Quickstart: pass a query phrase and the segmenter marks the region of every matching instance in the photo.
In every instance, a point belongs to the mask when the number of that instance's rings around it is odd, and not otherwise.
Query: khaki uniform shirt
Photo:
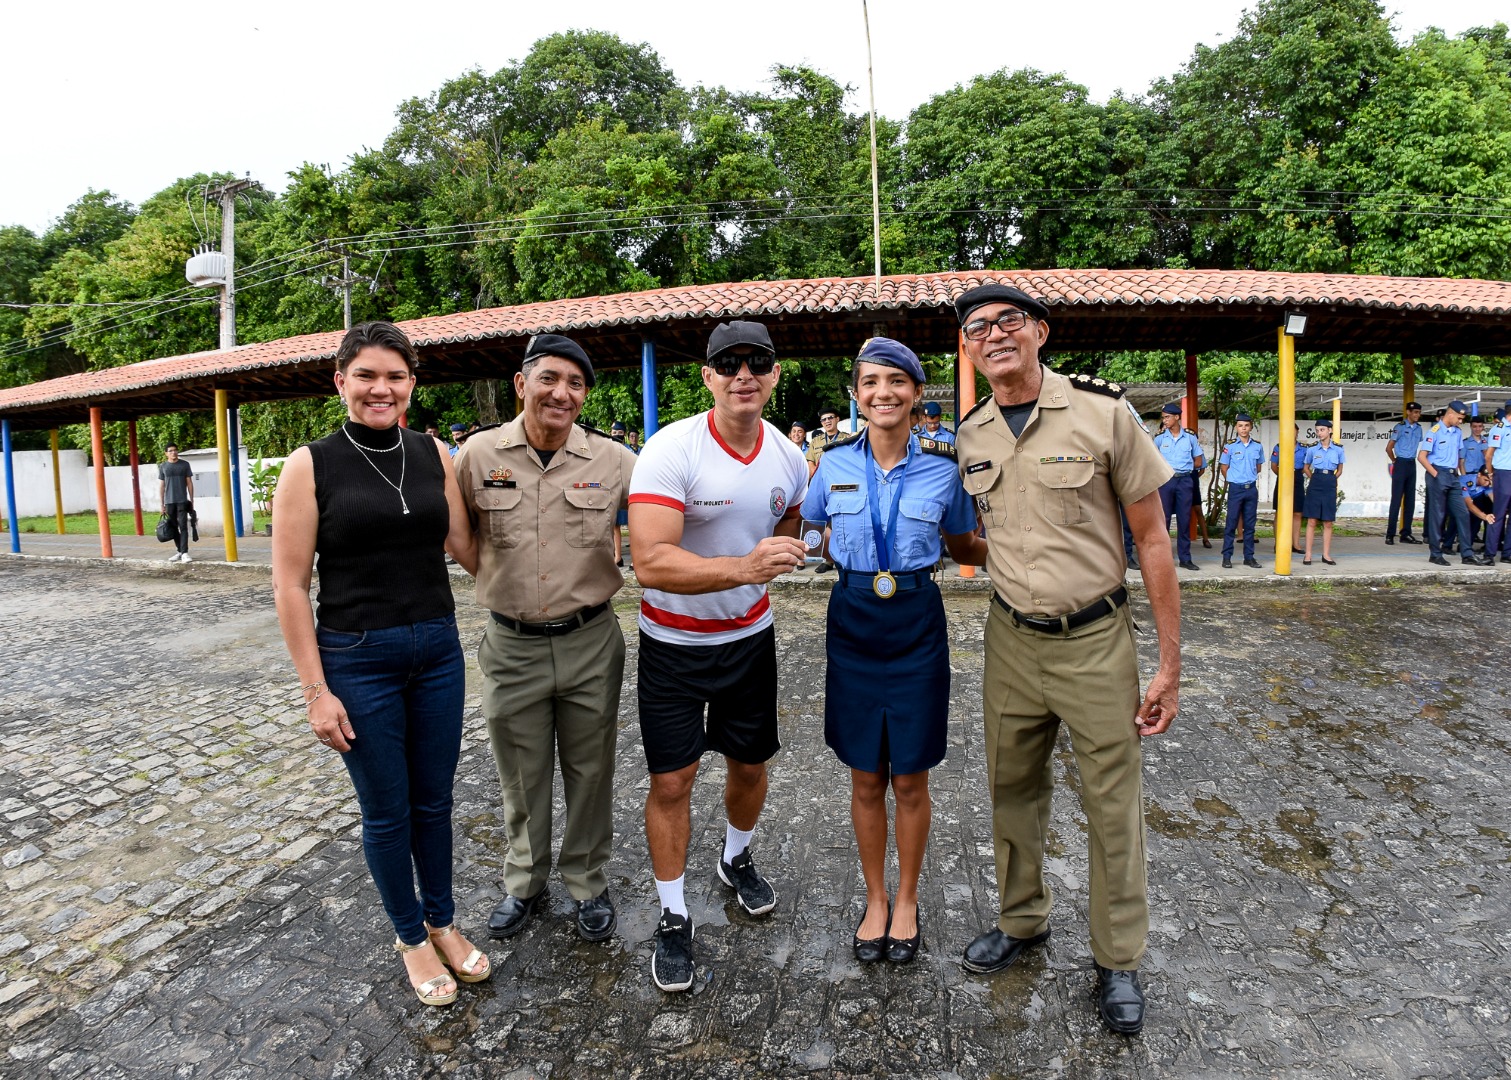
[[[619,551],[616,512],[627,505],[630,478],[637,458],[627,447],[602,434],[574,425],[565,445],[555,452],[546,468],[527,443],[522,415],[497,429],[472,435],[453,461],[458,482],[478,537],[477,600],[481,605],[522,622],[539,623],[559,620],[609,599],[623,587],[623,574],[615,565]]]
[[[1114,591],[1124,581],[1125,565],[1119,509],[1155,490],[1173,474],[1116,385],[1084,376],[1063,376],[1044,367],[1039,403],[1016,439],[991,398],[967,415],[957,427],[957,453],[962,479],[986,528],[989,547],[987,567],[995,590],[1010,607],[1033,617],[1056,617],[1078,611]]]
[[[805,458],[812,467],[817,465],[824,447],[847,436],[845,432],[840,431],[832,438],[821,430],[810,434],[808,447],[804,454]]]

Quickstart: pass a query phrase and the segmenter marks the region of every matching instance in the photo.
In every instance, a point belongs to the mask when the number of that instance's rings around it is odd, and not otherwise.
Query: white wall
[[[22,517],[54,515],[56,504],[51,451],[23,451],[12,454],[15,469],[17,512]],[[201,535],[222,535],[223,514],[219,494],[218,455],[214,449],[182,451],[181,456],[194,469],[195,503]],[[67,450],[58,452],[64,513],[94,512],[95,508],[94,479],[85,451]],[[130,510],[134,506],[130,465],[105,468],[107,507],[111,510]],[[156,462],[143,462],[138,466],[143,514],[158,514],[161,510]],[[252,509],[249,460],[244,447],[240,451],[240,473],[244,526],[250,527]],[[0,484],[4,484],[5,462],[0,454]]]

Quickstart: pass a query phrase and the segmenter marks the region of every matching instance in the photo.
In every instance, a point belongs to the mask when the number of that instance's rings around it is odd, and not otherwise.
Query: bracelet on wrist
[[[312,697],[306,698],[304,702],[307,708],[313,705],[314,702],[317,701],[327,693],[327,689],[322,685],[321,689]]]

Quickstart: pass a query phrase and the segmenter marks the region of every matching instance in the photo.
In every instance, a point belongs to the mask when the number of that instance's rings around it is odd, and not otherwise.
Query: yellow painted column
[[[56,526],[58,536],[66,532],[61,483],[58,429],[50,429],[50,441],[55,500]]]
[[[1278,331],[1279,465],[1278,486],[1275,527],[1275,571],[1277,575],[1288,576],[1291,572],[1293,538],[1295,425],[1296,421],[1294,340],[1282,326]]]
[[[239,561],[232,507],[233,492],[231,486],[229,447],[229,429],[227,416],[229,408],[228,393],[223,390],[215,390],[215,413],[219,474],[219,485],[223,519],[222,526],[226,560],[233,563]]]
[[[1333,439],[1341,445],[1342,436],[1341,421],[1341,395],[1332,401]]]

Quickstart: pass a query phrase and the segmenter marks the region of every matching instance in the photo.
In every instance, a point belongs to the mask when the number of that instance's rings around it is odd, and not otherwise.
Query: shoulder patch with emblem
[[[994,400],[992,396],[988,394],[962,416],[957,428],[962,425],[978,412]]]
[[[957,452],[954,445],[920,435],[919,440],[920,448],[923,452],[947,457],[953,460],[957,458]]]
[[[1116,398],[1122,398],[1126,392],[1126,388],[1122,384],[1107,380],[1099,376],[1092,376],[1081,373],[1064,376],[1068,382],[1079,389],[1086,390]]]
[[[851,444],[859,439],[862,433],[855,433],[834,439],[821,448],[820,453],[826,453],[833,449]]]

